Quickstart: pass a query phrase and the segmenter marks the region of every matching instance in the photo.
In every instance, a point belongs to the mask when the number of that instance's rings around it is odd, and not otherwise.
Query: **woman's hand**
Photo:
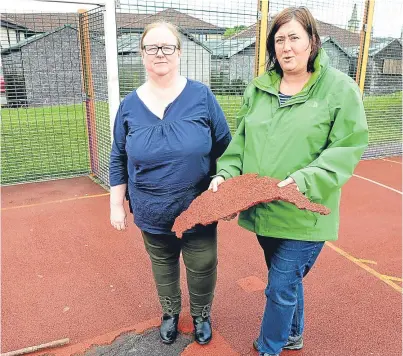
[[[295,188],[299,191],[299,189],[293,178],[290,177],[286,179],[277,184],[277,186],[281,188],[282,187],[286,187],[284,186],[290,185]]]
[[[213,178],[209,186],[208,190],[212,190],[213,192],[217,192],[218,188],[218,186],[224,182],[226,180],[221,176],[215,176],[217,177]]]
[[[209,190],[213,190],[211,191],[215,192],[218,190],[218,186],[224,182],[225,180],[222,176],[218,176],[214,178],[213,178],[208,189]],[[223,218],[223,220],[228,221],[232,220],[232,219],[236,218],[237,214],[238,213],[235,213]]]
[[[110,207],[110,220],[111,224],[115,229],[120,230],[125,230],[127,227],[127,215],[123,204],[111,204]]]

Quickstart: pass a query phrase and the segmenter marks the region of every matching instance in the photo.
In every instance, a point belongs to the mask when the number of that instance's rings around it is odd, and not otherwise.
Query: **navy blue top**
[[[110,159],[110,185],[114,186],[127,183],[129,200],[135,223],[141,230],[156,234],[172,234],[171,229],[176,217],[187,208],[194,199],[208,188],[211,175],[215,174],[216,159],[224,152],[232,138],[223,112],[213,94],[207,86],[199,82],[188,79],[184,89],[174,101],[167,106],[162,120],[152,113],[139,97],[135,91],[127,95],[120,105],[114,124],[114,139]]]
[[[292,96],[293,95],[287,95],[280,92],[279,93],[279,99],[280,105],[282,105],[286,103]]]

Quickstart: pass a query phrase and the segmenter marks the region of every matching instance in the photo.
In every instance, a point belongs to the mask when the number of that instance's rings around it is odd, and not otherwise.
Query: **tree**
[[[245,25],[238,25],[240,26],[235,26],[231,28],[227,28],[225,32],[224,33],[224,38],[227,38],[247,28]]]

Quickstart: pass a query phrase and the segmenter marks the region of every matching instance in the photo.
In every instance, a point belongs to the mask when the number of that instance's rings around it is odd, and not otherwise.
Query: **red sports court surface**
[[[109,225],[109,205],[107,192],[87,177],[6,187],[2,191],[2,353],[65,338],[70,338],[70,345],[36,353],[41,354],[69,355],[83,352],[93,344],[111,343],[120,333],[130,331],[140,332],[157,325],[160,311],[149,264],[138,229],[131,223],[127,232],[114,231]],[[402,349],[401,333],[402,299],[401,271],[402,261],[401,220],[402,214],[402,157],[390,158],[360,162],[353,177],[343,189],[340,236],[338,241],[327,244],[313,270],[305,281],[306,297],[306,326],[303,351],[284,352],[283,355],[399,355]],[[212,317],[215,336],[211,344],[201,347],[192,342],[182,354],[187,356],[210,355],[258,355],[251,345],[258,332],[265,300],[263,292],[267,277],[263,255],[253,234],[238,227],[235,221],[219,223],[219,275]],[[191,332],[186,283],[182,272],[182,283],[184,311],[181,316],[181,331]]]

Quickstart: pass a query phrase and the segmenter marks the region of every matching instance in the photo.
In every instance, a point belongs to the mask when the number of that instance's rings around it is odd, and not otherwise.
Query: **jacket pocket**
[[[279,201],[275,201],[268,204],[264,204],[264,211],[261,213],[266,216],[265,222],[268,228],[274,227],[285,228],[292,230],[303,230],[310,229],[314,228],[317,224],[318,218],[317,214],[307,210],[300,210],[294,205],[290,203]]]

